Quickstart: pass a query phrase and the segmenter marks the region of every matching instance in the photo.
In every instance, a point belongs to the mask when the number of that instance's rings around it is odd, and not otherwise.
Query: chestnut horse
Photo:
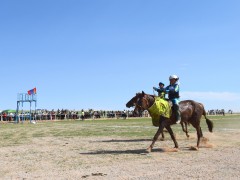
[[[188,123],[186,122],[181,122],[183,121],[180,122],[183,132],[185,132],[185,133],[188,139],[190,137],[188,133],[188,128],[187,127]],[[134,111],[133,109],[133,113],[137,115],[139,118],[141,116],[142,110],[138,107],[140,106],[135,106]],[[160,140],[163,141],[164,141],[165,137],[164,133],[164,129],[162,133],[161,132],[161,136],[162,136]],[[156,96],[154,95],[154,97],[158,97]],[[205,114],[206,116],[206,113]]]
[[[200,121],[203,114],[204,115],[209,131],[212,132],[213,126],[213,122],[206,117],[206,113],[203,104],[197,102],[192,100],[184,100],[179,103],[179,107],[181,114],[181,123],[189,123],[196,129],[197,133],[197,149],[199,148],[200,138],[204,136],[203,135],[200,125]],[[163,133],[163,129],[166,128],[168,131],[174,143],[176,149],[177,147],[178,149],[178,144],[175,137],[171,127],[171,125],[176,124],[175,114],[172,113],[170,117],[171,118],[165,118],[167,117],[160,116],[159,123],[160,124],[151,144],[146,151],[151,152],[152,149],[156,141],[161,133]],[[140,111],[148,110],[154,103],[155,99],[153,95],[145,94],[142,90],[142,93],[137,93],[125,106],[129,108],[135,106],[135,110]]]

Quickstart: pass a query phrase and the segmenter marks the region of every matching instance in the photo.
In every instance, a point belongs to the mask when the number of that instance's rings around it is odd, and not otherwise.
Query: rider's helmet
[[[159,81],[159,86],[162,85],[164,86],[164,83],[160,82]]]
[[[171,75],[169,78],[169,80],[174,79],[178,80],[180,78],[176,75]]]

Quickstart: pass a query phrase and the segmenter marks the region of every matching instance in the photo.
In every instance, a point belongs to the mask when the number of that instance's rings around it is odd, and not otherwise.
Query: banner
[[[30,95],[38,93],[36,91],[36,87],[28,91],[29,96]]]

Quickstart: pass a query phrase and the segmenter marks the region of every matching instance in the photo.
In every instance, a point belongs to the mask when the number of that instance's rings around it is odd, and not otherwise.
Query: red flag
[[[36,87],[28,91],[28,95],[36,94],[37,92],[36,91]]]

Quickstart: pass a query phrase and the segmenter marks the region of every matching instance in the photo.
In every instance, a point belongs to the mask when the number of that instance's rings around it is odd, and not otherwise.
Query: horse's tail
[[[209,132],[213,132],[213,122],[209,119],[206,117],[206,112],[203,106],[203,116],[205,117],[207,125],[208,125]]]
[[[206,118],[206,122],[208,126],[208,128],[210,132],[213,132],[213,123],[210,119]]]

